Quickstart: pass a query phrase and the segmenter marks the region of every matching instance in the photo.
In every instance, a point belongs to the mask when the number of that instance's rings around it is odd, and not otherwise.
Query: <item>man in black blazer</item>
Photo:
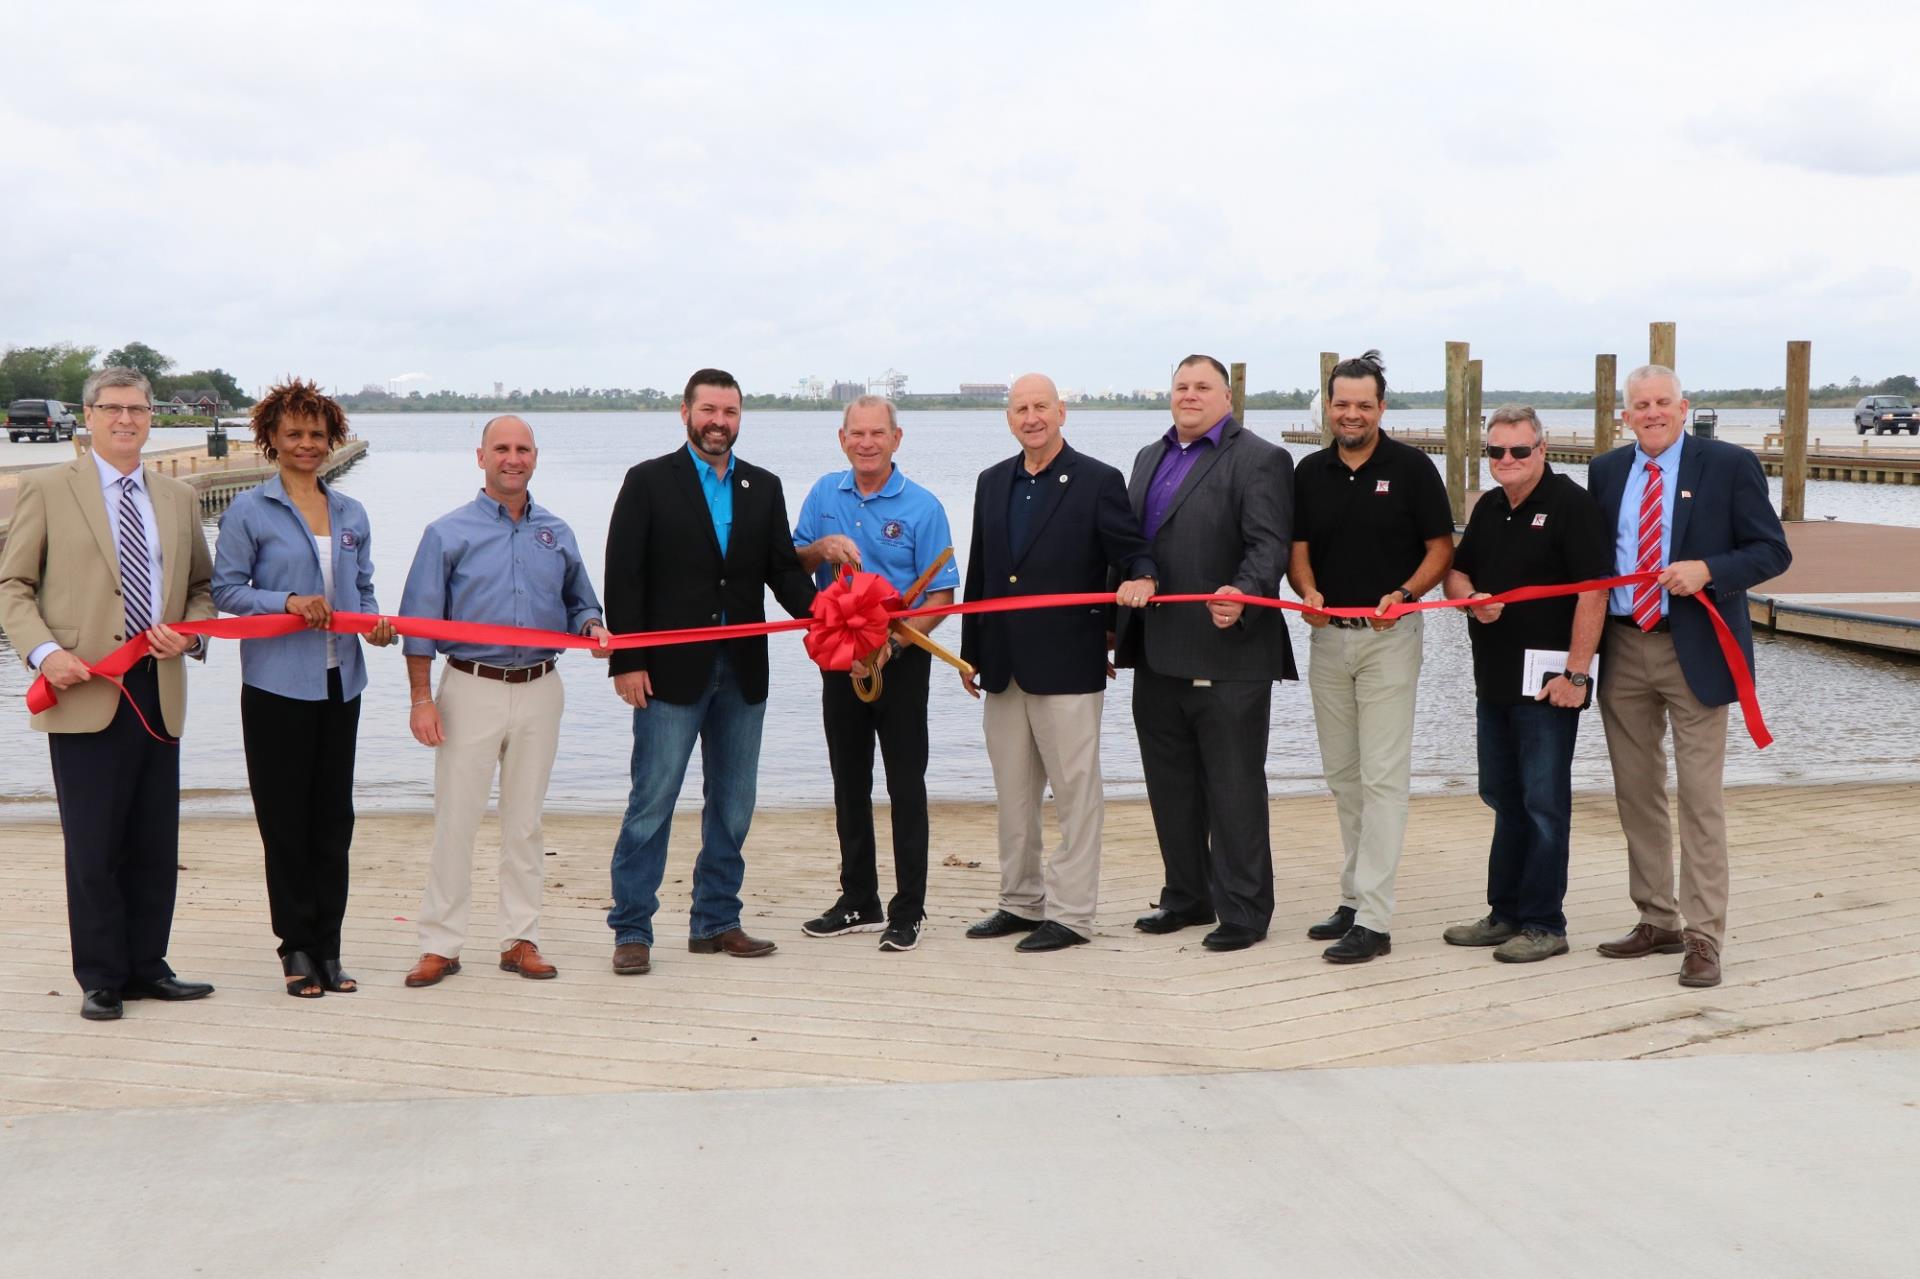
[[[1243,949],[1266,937],[1275,903],[1265,768],[1273,681],[1297,678],[1283,613],[1232,603],[1233,595],[1276,596],[1292,540],[1292,459],[1286,451],[1246,430],[1232,417],[1228,371],[1212,356],[1191,355],[1177,367],[1170,396],[1174,424],[1135,458],[1128,494],[1159,573],[1158,590],[1171,594],[1217,593],[1218,603],[1122,610],[1115,665],[1136,667],[1132,705],[1147,789],[1167,878],[1156,908],[1136,920],[1135,928],[1157,935],[1219,920],[1202,945],[1217,952]]]
[[[689,950],[753,958],[773,952],[775,943],[751,937],[740,927],[744,845],[755,804],[758,762],[769,678],[766,638],[758,637],[615,652],[609,662],[616,692],[633,710],[632,790],[612,859],[614,972],[625,975],[649,972],[657,892],[664,873],[673,809],[696,738],[701,743],[705,786],[701,849],[694,867]],[[687,382],[681,409],[687,446],[630,468],[615,506],[609,529],[605,575],[607,624],[618,633],[762,622],[767,587],[795,618],[808,615],[816,590],[797,559],[779,478],[733,455],[741,414],[741,389],[730,373],[702,368]]]
[[[972,697],[986,690],[985,733],[998,799],[1001,888],[999,908],[966,931],[974,939],[1029,933],[1016,948],[1029,953],[1062,949],[1089,941],[1097,901],[1104,798],[1099,753],[1099,734],[1108,664],[1110,606],[1049,608],[962,618],[962,656],[978,673],[961,681]],[[1021,453],[982,472],[976,488],[965,599],[1105,591],[1110,570],[1125,578],[1115,595],[1119,603],[1140,606],[1153,594],[1154,566],[1128,505],[1118,470],[1072,449],[1061,436],[1066,410],[1051,379],[1032,373],[1013,383],[1006,414]],[[1044,788],[1052,784],[1063,840],[1052,859],[1043,859],[1041,819]]]
[[[1615,779],[1616,806],[1628,847],[1630,892],[1641,919],[1625,936],[1598,946],[1604,956],[1627,958],[1683,952],[1680,985],[1717,986],[1730,883],[1722,784],[1728,707],[1737,695],[1705,607],[1717,609],[1738,640],[1751,669],[1753,655],[1746,591],[1786,570],[1792,558],[1759,461],[1749,450],[1684,432],[1690,406],[1672,369],[1647,364],[1626,377],[1623,419],[1637,440],[1593,460],[1588,483],[1615,541],[1616,573],[1660,569],[1658,583],[1611,591],[1598,683],[1600,707]],[[1670,724],[1679,792],[1680,872],[1676,898],[1667,789],[1665,739]]]

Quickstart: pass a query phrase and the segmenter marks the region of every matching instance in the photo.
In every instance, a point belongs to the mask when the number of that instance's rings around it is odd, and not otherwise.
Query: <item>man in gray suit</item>
[[[1265,765],[1272,681],[1297,678],[1283,614],[1233,602],[1234,595],[1274,596],[1288,560],[1292,519],[1292,460],[1285,450],[1247,431],[1232,416],[1227,369],[1211,356],[1191,355],[1176,368],[1171,394],[1174,425],[1136,456],[1128,493],[1160,572],[1159,593],[1218,595],[1217,602],[1120,610],[1115,664],[1134,667],[1133,708],[1149,799],[1167,877],[1157,907],[1135,921],[1139,930],[1160,935],[1219,920],[1202,944],[1211,951],[1238,951],[1266,938],[1274,903]]]

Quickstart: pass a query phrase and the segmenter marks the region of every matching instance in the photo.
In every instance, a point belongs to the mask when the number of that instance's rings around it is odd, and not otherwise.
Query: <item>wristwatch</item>
[[[1588,674],[1575,672],[1570,670],[1563,670],[1563,677],[1576,688],[1586,688],[1590,682]]]

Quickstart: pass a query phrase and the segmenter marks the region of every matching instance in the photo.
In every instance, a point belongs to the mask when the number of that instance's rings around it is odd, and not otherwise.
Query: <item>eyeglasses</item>
[[[152,406],[144,404],[140,405],[108,404],[96,403],[89,408],[110,420],[123,416],[134,421],[144,420],[152,416]]]
[[[1502,460],[1510,454],[1516,460],[1527,460],[1540,446],[1534,445],[1500,446],[1487,445],[1485,449],[1486,455],[1492,460],[1497,461]]]

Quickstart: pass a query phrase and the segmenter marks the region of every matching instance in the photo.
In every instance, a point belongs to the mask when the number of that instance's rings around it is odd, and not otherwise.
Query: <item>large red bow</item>
[[[853,661],[866,656],[885,643],[888,636],[892,612],[901,606],[901,595],[886,579],[877,574],[849,571],[835,584],[818,593],[810,611],[814,620],[804,635],[805,650],[822,670],[848,671]]]

